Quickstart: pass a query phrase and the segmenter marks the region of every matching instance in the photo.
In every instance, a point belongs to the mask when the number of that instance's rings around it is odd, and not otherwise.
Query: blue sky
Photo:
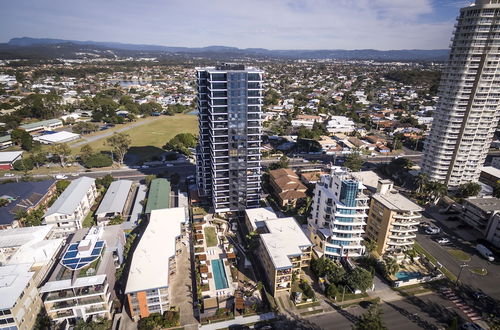
[[[471,2],[461,0],[0,0],[0,42],[7,42],[10,38],[23,36],[149,44],[195,47],[214,45],[233,46],[243,48],[296,49],[429,49],[448,48],[454,22],[460,8]]]

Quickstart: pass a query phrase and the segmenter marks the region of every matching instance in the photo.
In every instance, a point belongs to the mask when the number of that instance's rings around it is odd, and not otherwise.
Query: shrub
[[[84,166],[87,168],[94,168],[107,167],[112,165],[112,158],[107,155],[99,153],[96,153],[84,158]]]

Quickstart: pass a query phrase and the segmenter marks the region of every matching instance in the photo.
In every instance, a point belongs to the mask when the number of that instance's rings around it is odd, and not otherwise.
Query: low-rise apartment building
[[[116,269],[120,266],[123,260],[123,247],[125,243],[125,236],[120,225],[114,225],[80,229],[76,231],[66,246],[64,252],[53,269],[44,285],[39,289],[45,308],[50,319],[56,324],[65,323],[69,325],[75,324],[78,319],[87,319],[91,317],[111,319],[112,315],[113,301],[116,297],[114,291]]]
[[[131,315],[135,320],[148,316],[152,313],[158,313],[162,314],[170,308],[170,287],[169,282],[171,275],[175,272],[176,262],[176,245],[182,234],[182,228],[188,221],[188,214],[185,207],[152,210],[148,224],[133,254],[125,292]]]
[[[36,319],[41,307],[41,300],[39,296],[34,278],[36,273],[31,270],[32,263],[27,263],[23,264],[19,264],[0,266],[0,329],[11,330],[17,329],[22,330],[30,330],[34,328]]]
[[[275,214],[271,217],[272,210],[265,208],[258,208],[251,210],[246,210],[246,218],[247,226],[251,228],[256,228],[260,234],[260,242],[258,253],[268,281],[268,286],[272,294],[285,291],[290,292],[291,288],[293,274],[298,275],[303,268],[309,267],[313,245],[300,226],[293,217],[280,218]]]
[[[488,229],[493,218],[496,214],[500,213],[500,199],[493,197],[474,197],[465,199],[461,216],[463,221],[482,233],[487,236]]]
[[[366,224],[368,205],[368,196],[364,194],[364,186],[348,169],[339,167],[332,167],[330,174],[321,175],[321,181],[316,184],[313,201],[311,214],[308,220],[308,227],[311,241],[315,244],[314,251],[319,256],[324,256],[334,259],[339,259],[343,257],[358,257],[364,254],[365,248],[362,242]]]
[[[393,182],[389,180],[379,180],[377,191],[372,197],[366,229],[366,236],[377,243],[376,251],[381,255],[388,253],[397,253],[413,247],[414,241],[420,220],[422,208],[397,192],[393,187]]]
[[[49,209],[45,212],[43,223],[46,224],[56,224],[55,231],[62,235],[66,235],[82,228],[82,223],[89,211],[97,196],[97,192],[95,183],[95,179],[87,177],[81,177],[71,182],[69,186],[64,191]]]
[[[104,196],[95,213],[95,216],[98,223],[108,224],[110,220],[117,216],[124,216],[125,207],[130,194],[133,182],[130,180],[119,180],[111,183]]]

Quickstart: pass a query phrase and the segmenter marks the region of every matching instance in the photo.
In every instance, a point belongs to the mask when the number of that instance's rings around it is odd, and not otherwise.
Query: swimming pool
[[[411,279],[421,278],[422,276],[423,275],[419,272],[415,271],[398,271],[395,275],[398,280],[407,281]]]
[[[224,265],[222,260],[220,259],[216,259],[211,261],[212,263],[212,267],[216,289],[217,290],[225,289],[229,287],[228,284],[227,278]]]

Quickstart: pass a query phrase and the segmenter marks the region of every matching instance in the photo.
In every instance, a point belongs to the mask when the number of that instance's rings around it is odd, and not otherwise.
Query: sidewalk
[[[198,329],[209,330],[214,330],[226,328],[233,325],[242,325],[262,321],[274,319],[276,317],[274,312],[267,313],[258,315],[249,316],[247,317],[239,316],[232,320],[204,325],[200,325]]]

